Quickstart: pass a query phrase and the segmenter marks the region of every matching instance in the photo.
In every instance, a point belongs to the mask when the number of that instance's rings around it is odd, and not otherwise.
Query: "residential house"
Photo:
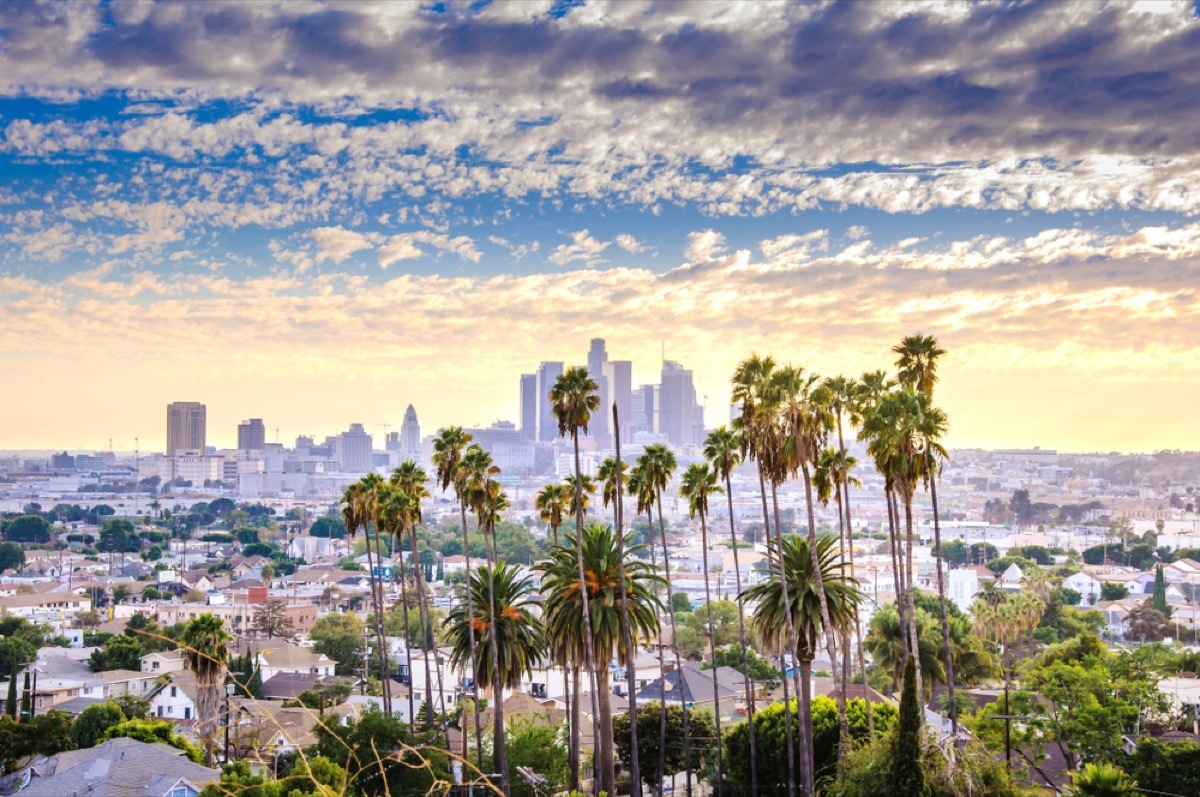
[[[314,673],[307,673],[279,672],[264,680],[262,686],[262,692],[264,699],[273,700],[296,700],[301,693],[312,690],[319,686],[343,683],[349,683],[353,684],[356,680],[332,675],[327,676]]]
[[[684,661],[679,668],[648,684],[638,694],[638,701],[661,700],[669,704],[685,704],[690,707],[708,707],[719,706],[720,715],[724,718],[737,717],[739,705],[746,699],[744,679],[741,673],[729,667],[716,667],[717,682],[714,691],[713,670],[702,670],[696,662]]]
[[[107,797],[196,797],[205,784],[218,780],[220,774],[217,769],[205,767],[188,760],[182,751],[162,743],[148,744],[121,736],[93,747],[61,753],[46,759],[38,759],[26,772],[28,784],[21,792],[23,797],[65,797],[71,795],[103,795]]]
[[[152,717],[187,723],[195,721],[197,717],[197,703],[194,678],[188,673],[180,673],[167,676],[167,680],[150,699],[148,715]]]
[[[60,619],[68,619],[76,613],[90,610],[92,606],[91,598],[86,595],[80,595],[70,591],[56,591],[44,593],[18,594],[0,598],[0,613],[9,614],[28,619],[43,615],[56,616]]]
[[[181,650],[166,651],[149,653],[141,657],[141,672],[158,675],[164,675],[169,673],[182,671],[187,667]]]
[[[1063,581],[1063,587],[1080,593],[1082,597],[1081,606],[1094,606],[1100,599],[1102,591],[1102,581],[1098,578],[1089,573],[1081,571],[1066,577]]]
[[[268,642],[262,642],[256,657],[256,665],[260,670],[264,682],[279,673],[310,674],[325,677],[334,675],[336,662],[323,653],[317,653],[310,649],[290,645],[280,639],[276,645],[267,648]]]

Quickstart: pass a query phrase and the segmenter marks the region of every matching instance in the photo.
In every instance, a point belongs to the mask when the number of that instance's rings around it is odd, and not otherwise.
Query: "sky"
[[[337,433],[356,421],[378,436],[413,403],[425,430],[517,418],[519,376],[546,359],[583,364],[591,337],[606,338],[610,358],[633,360],[635,383],[657,383],[662,352],[695,371],[710,426],[728,421],[729,374],[752,351],[829,376],[892,367],[891,347],[908,333],[934,334],[947,350],[936,400],[949,413],[951,446],[1045,446],[1074,451],[1200,449],[1200,18],[1190,2],[1055,3],[527,2],[85,2],[0,3],[0,448],[161,448],[168,401],[206,402],[210,445],[234,445],[238,420],[263,417],[270,440]]]

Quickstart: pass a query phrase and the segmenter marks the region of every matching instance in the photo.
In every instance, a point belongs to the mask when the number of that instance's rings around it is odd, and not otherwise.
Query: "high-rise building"
[[[421,455],[421,440],[420,429],[415,408],[410,403],[406,410],[400,432],[400,448],[401,456],[405,459],[419,460]]]
[[[611,422],[612,405],[616,404],[622,435],[621,443],[629,443],[632,439],[634,420],[632,416],[632,363],[628,361],[608,361],[603,368],[608,390],[608,404],[605,410]]]
[[[528,441],[533,441],[537,439],[538,400],[538,379],[536,374],[522,374],[520,380],[520,427],[521,439]]]
[[[199,451],[203,453],[206,447],[206,405],[198,402],[174,402],[167,406],[167,456],[173,456],[180,451]]]
[[[362,424],[355,423],[350,426],[349,430],[328,440],[332,445],[332,458],[341,464],[342,471],[348,473],[364,473],[372,470],[373,462],[373,442],[371,436],[366,433]]]
[[[631,420],[630,439],[637,432],[655,433],[658,429],[657,416],[657,401],[658,385],[640,385],[631,395]]]
[[[238,424],[238,443],[237,448],[244,451],[261,450],[266,446],[266,430],[262,419],[253,418]]]
[[[551,442],[559,437],[557,421],[554,415],[552,406],[549,399],[549,394],[557,379],[564,372],[564,363],[560,362],[542,362],[537,372],[538,426],[537,440],[544,442]]]
[[[692,371],[685,369],[677,362],[665,360],[662,369],[659,420],[659,432],[665,434],[672,445],[681,446],[692,445],[701,442],[703,427],[701,409],[697,403]]]
[[[605,340],[597,338],[591,340],[587,361],[588,374],[597,385],[600,402],[599,411],[593,415],[589,425],[588,433],[602,448],[611,446],[609,430],[611,425],[609,420],[611,410],[609,385],[605,373],[605,366],[608,361]]]

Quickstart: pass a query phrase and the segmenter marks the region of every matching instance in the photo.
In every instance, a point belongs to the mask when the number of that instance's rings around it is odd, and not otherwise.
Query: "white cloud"
[[[621,249],[627,252],[633,254],[643,253],[649,250],[649,246],[632,235],[625,233],[616,235],[615,242]]]
[[[316,244],[319,250],[317,258],[318,263],[328,259],[339,264],[355,253],[372,247],[371,237],[355,231],[345,229],[341,227],[321,227],[310,231],[308,235]]]
[[[564,266],[571,262],[582,261],[590,266],[603,261],[598,257],[612,242],[602,242],[591,236],[588,230],[584,229],[570,234],[571,243],[558,245],[547,259],[560,266]]]
[[[690,263],[702,263],[712,261],[723,255],[725,250],[725,236],[711,229],[690,233],[685,256]]]

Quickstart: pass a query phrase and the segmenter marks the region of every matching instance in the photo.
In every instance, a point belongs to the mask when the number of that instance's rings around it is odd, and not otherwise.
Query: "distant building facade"
[[[204,452],[207,444],[206,437],[206,405],[198,402],[175,402],[168,405],[167,412],[167,455],[172,456],[181,451],[197,451]]]
[[[537,440],[543,442],[552,442],[559,437],[558,427],[549,398],[549,394],[559,376],[564,373],[564,362],[558,362],[542,362],[537,372],[538,426]]]
[[[262,450],[266,443],[266,430],[262,419],[253,418],[238,424],[238,449],[244,451],[251,451]]]

